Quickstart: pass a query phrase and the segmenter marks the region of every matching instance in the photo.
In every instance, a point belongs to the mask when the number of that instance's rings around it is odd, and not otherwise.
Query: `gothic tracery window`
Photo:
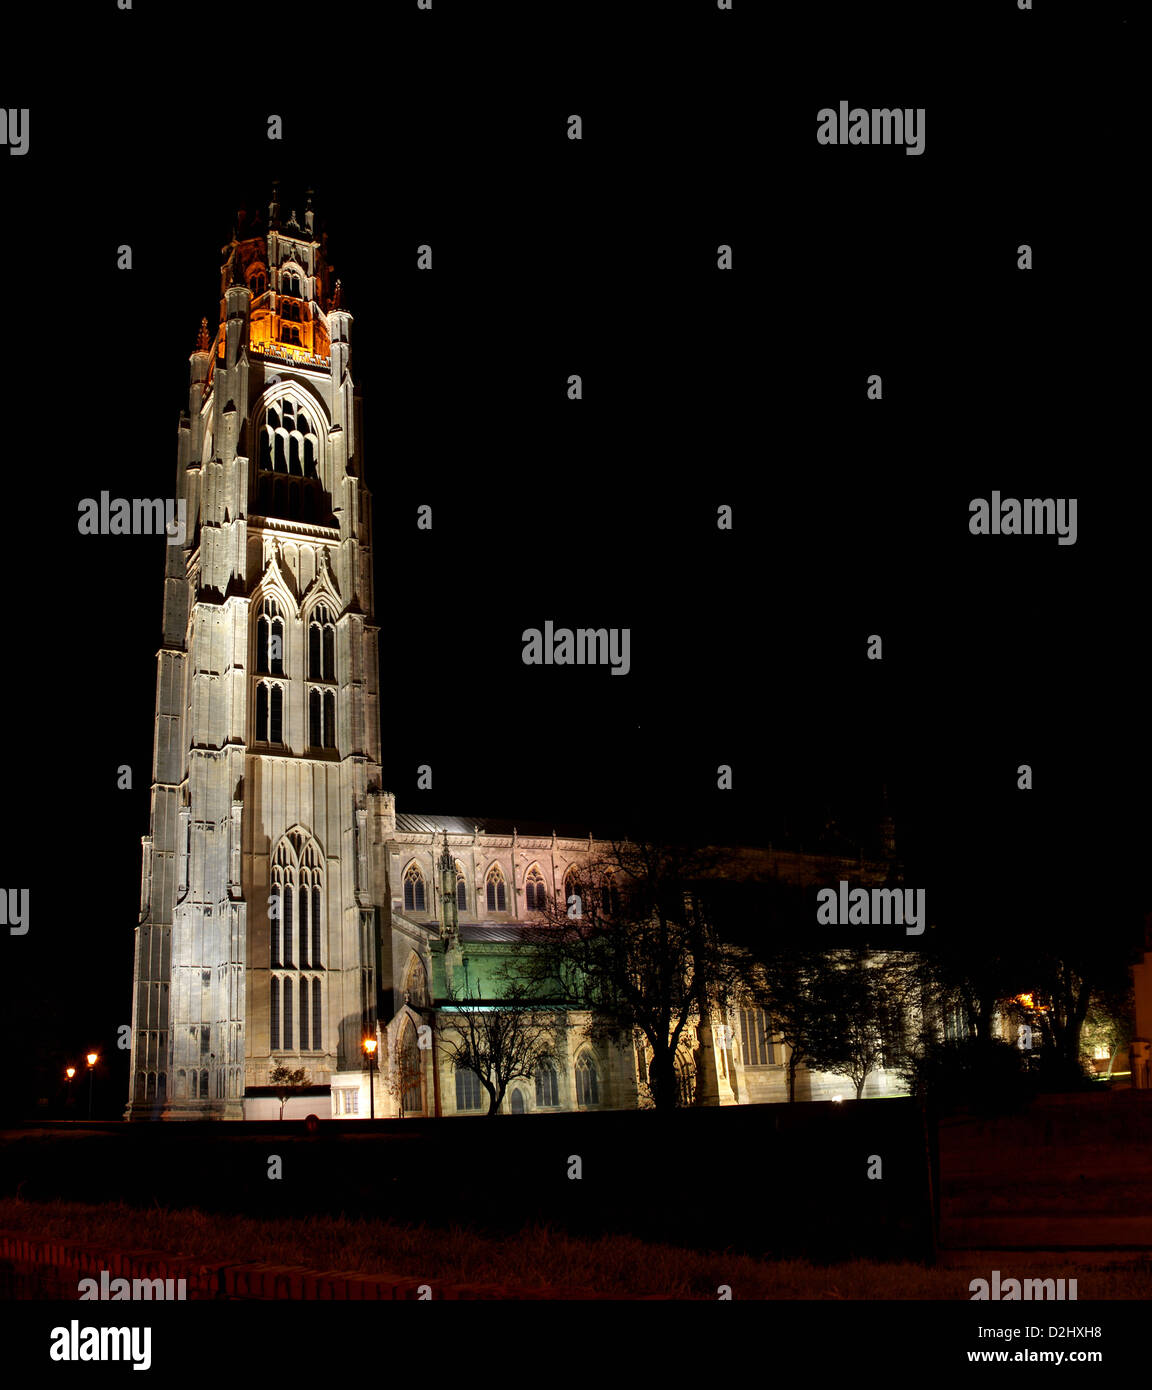
[[[411,1006],[417,1008],[425,1007],[428,1003],[427,976],[422,962],[419,957],[413,955],[405,979],[405,1001]]]
[[[324,940],[322,915],[324,875],[323,856],[315,840],[296,829],[280,839],[271,859],[268,908],[271,974],[269,1028],[271,1051],[314,1050],[322,1049],[322,978],[315,973],[323,970]]]
[[[545,904],[545,885],[543,877],[537,867],[533,865],[525,879],[526,906],[529,911],[543,911]]]
[[[411,863],[404,876],[404,906],[406,911],[424,912],[425,908],[425,880],[422,872],[417,864]]]
[[[309,680],[334,681],[334,669],[335,629],[332,614],[326,605],[321,604],[314,609],[309,621]]]
[[[257,623],[257,672],[280,675],[284,674],[283,660],[284,646],[284,624],[277,601],[269,597],[264,599]]]
[[[576,866],[571,866],[566,872],[564,881],[565,889],[565,903],[569,911],[575,906],[572,902],[573,897],[581,898],[581,904],[583,892],[579,872]]]
[[[287,473],[307,477],[316,477],[317,441],[316,429],[307,411],[293,397],[285,397],[268,407],[260,440],[260,466],[262,470]],[[299,344],[299,329],[290,329],[295,335],[295,341]]]
[[[541,1106],[558,1106],[558,1080],[555,1068],[549,1063],[543,1063],[536,1068],[535,1077],[536,1105]]]
[[[598,1074],[595,1063],[588,1052],[583,1052],[577,1060],[575,1070],[577,1103],[581,1105],[597,1105],[599,1101]]]
[[[494,864],[490,869],[486,877],[486,895],[488,911],[503,912],[507,911],[506,900],[506,886],[504,876],[499,866]]]

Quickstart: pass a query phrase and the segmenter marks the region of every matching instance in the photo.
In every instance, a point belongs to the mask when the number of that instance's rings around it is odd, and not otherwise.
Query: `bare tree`
[[[772,1029],[788,1047],[786,1074],[789,1102],[795,1101],[797,1071],[802,1062],[806,1062],[819,1047],[819,1034],[825,1023],[826,1005],[822,996],[822,984],[827,968],[823,953],[796,949],[782,949],[772,953],[762,953],[750,983],[751,998],[770,1016]]]
[[[618,1035],[640,1031],[652,1053],[648,1079],[654,1107],[665,1110],[677,1106],[676,1053],[694,1015],[704,1028],[714,1007],[725,1008],[739,993],[745,953],[721,940],[708,911],[708,883],[723,871],[719,854],[664,844],[623,842],[582,866],[564,901],[547,900],[539,924],[525,935],[533,950],[526,967],[540,990],[568,1007],[590,1010],[594,1020],[591,1031]],[[702,1042],[697,1051],[697,1100],[706,1052]]]
[[[821,984],[825,1013],[813,1033],[810,1056],[814,1069],[847,1078],[854,1087],[856,1100],[861,1099],[868,1076],[888,1058],[893,1027],[903,1008],[899,977],[885,954],[856,949],[831,952],[826,959]]]
[[[440,1047],[457,1068],[473,1071],[489,1096],[488,1116],[497,1114],[510,1083],[517,1079],[532,1080],[540,1066],[555,1059],[555,1034],[560,1021],[556,1007],[538,998],[531,985],[504,972],[499,1001],[484,1002],[478,991],[465,995],[453,988],[449,993],[453,1003],[443,1008]]]

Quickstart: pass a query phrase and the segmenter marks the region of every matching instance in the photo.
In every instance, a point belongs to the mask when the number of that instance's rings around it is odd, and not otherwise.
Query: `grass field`
[[[969,1299],[968,1284],[975,1271],[935,1269],[913,1263],[884,1263],[861,1260],[821,1267],[802,1261],[764,1261],[747,1256],[689,1251],[618,1236],[594,1240],[577,1239],[546,1228],[530,1228],[509,1240],[497,1240],[469,1231],[325,1217],[267,1222],[190,1210],[136,1210],[126,1206],[90,1206],[68,1203],[39,1204],[0,1199],[0,1229],[37,1237],[92,1242],[123,1250],[148,1249],[203,1257],[304,1265],[314,1269],[397,1274],[434,1281],[584,1288],[626,1299],[657,1292],[680,1298],[716,1299],[725,1284],[736,1299]],[[1070,1273],[1079,1277],[1079,1300],[1152,1298],[1152,1268],[1145,1266],[1033,1271],[1024,1255],[1002,1269],[1003,1276]]]

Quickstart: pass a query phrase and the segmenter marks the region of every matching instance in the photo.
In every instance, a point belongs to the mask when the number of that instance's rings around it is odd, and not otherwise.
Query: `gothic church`
[[[365,485],[362,407],[348,367],[352,322],[308,199],[302,219],[283,214],[275,192],[263,221],[240,214],[222,266],[219,324],[214,334],[204,319],[191,359],[188,404],[180,419],[176,492],[188,516],[183,544],[168,544],[158,667],[149,835],[145,835],[132,1012],[130,1119],[261,1119],[279,1113],[267,1087],[274,1064],[307,1070],[313,1085],[286,1113],[325,1117],[483,1113],[476,1077],[448,1069],[435,1049],[420,1045],[452,979],[482,978],[509,951],[542,895],[564,893],[571,874],[608,847],[580,834],[400,813],[382,784],[378,630],[374,609],[371,497]],[[509,1089],[503,1109],[518,1112],[636,1106],[641,1100],[646,1058],[627,1047],[593,1043],[572,1014],[554,1064]],[[784,1098],[783,1052],[759,1010],[744,1011],[698,1024],[693,1043],[707,1055],[706,1069],[685,1057],[683,1079],[706,1074],[708,1104]],[[882,882],[887,864],[849,863],[859,882]],[[366,1067],[365,1039],[376,1040],[379,1065]],[[869,1094],[893,1089],[883,1074],[869,1080]]]

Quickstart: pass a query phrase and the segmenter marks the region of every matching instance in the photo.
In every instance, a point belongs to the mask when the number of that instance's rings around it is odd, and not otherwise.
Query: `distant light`
[[[86,1059],[89,1067],[93,1067],[98,1060],[98,1054],[94,1052],[86,1054]]]
[[[76,1069],[73,1067],[67,1067],[66,1070],[66,1077],[70,1080],[74,1077]]]
[[[839,1095],[835,1095],[837,1096],[832,1097],[832,1101],[836,1103],[842,1103],[843,1097]]]

